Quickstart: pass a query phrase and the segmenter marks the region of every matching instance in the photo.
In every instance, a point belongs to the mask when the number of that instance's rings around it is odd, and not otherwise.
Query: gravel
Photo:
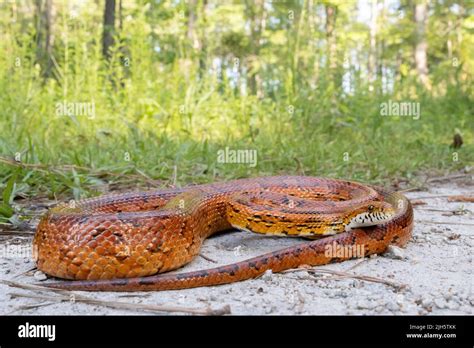
[[[106,301],[119,301],[155,305],[161,304],[199,308],[220,308],[230,304],[232,314],[269,315],[291,314],[314,315],[363,315],[374,314],[421,315],[474,314],[472,247],[474,246],[474,233],[473,222],[474,203],[447,202],[445,195],[473,194],[473,181],[466,183],[447,183],[432,185],[427,191],[407,192],[408,198],[429,197],[421,199],[428,204],[415,206],[415,226],[413,237],[406,248],[391,247],[384,255],[367,258],[363,262],[359,259],[319,267],[327,269],[381,278],[405,286],[401,288],[379,283],[350,278],[339,277],[329,274],[311,274],[305,270],[283,274],[267,272],[260,278],[227,285],[182,290],[144,293],[77,292],[83,295]],[[302,242],[298,239],[267,237],[247,232],[224,233],[211,238],[205,242],[202,253],[222,265],[239,261]],[[36,295],[41,292],[14,288],[0,283],[0,314],[38,315],[91,314],[150,314],[141,310],[114,309],[103,306],[80,303],[50,301],[44,305],[24,309],[20,306],[39,304],[41,300],[19,297],[12,298],[9,294],[13,292]],[[35,271],[31,255],[7,255],[0,257],[0,278],[23,283],[33,283],[44,279],[44,274]],[[211,261],[198,257],[179,272],[215,267]],[[14,238],[3,235],[0,240],[0,247],[5,251]],[[26,246],[31,244],[31,237],[16,238],[15,244]],[[462,209],[463,214],[451,214]]]

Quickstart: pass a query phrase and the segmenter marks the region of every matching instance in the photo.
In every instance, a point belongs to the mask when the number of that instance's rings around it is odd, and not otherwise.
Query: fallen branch
[[[217,261],[212,259],[205,255],[201,253],[200,252],[199,256],[208,261],[214,263],[218,263]]]
[[[354,269],[359,266],[367,260],[367,259],[364,258],[362,259],[358,262],[352,266],[347,269],[346,271],[349,271]]]
[[[397,192],[403,193],[407,192],[418,191],[424,189],[423,187],[413,187],[409,188],[401,190],[397,190]]]
[[[432,199],[437,198],[446,198],[451,196],[449,195],[434,195],[432,196],[425,196],[413,198],[413,200]]]
[[[334,278],[326,278],[329,279],[339,279],[350,278],[367,281],[371,282],[380,283],[393,287],[397,290],[400,290],[408,286],[405,284],[401,284],[393,282],[380,278],[370,276],[353,274],[341,271],[330,270],[328,269],[314,268],[306,269],[302,268],[300,269],[292,269],[281,272],[284,273],[289,273],[303,271],[307,271],[308,273],[315,274],[319,273],[332,274],[338,276]]]
[[[474,203],[474,196],[460,195],[455,195],[448,197],[448,201],[451,202],[467,202]]]
[[[474,226],[474,224],[469,223],[455,222],[444,222],[434,221],[420,220],[416,220],[417,223],[422,223],[435,224],[452,225],[459,225]]]
[[[36,233],[33,231],[29,231],[11,230],[0,230],[0,235],[6,235],[10,236],[17,235],[33,235]]]
[[[431,178],[425,181],[428,183],[440,181],[450,180],[455,179],[462,178],[470,176],[472,176],[472,174],[459,174],[455,175],[451,175]]]
[[[418,199],[414,199],[416,200],[410,200],[410,201],[412,205],[413,206],[424,205],[428,204],[422,200]]]
[[[43,303],[34,304],[28,305],[21,305],[17,307],[16,306],[16,311],[19,310],[27,310],[34,309],[50,305],[54,304],[56,302],[45,302]],[[14,312],[10,314],[14,315]]]
[[[177,312],[200,315],[221,315],[230,314],[231,310],[229,305],[225,305],[224,307],[218,309],[206,308],[193,308],[162,305],[152,305],[131,303],[119,301],[109,301],[101,300],[58,289],[53,289],[36,285],[19,283],[6,280],[0,280],[0,282],[9,286],[30,290],[36,290],[47,291],[55,293],[57,296],[40,295],[34,294],[10,293],[11,297],[24,297],[49,301],[64,302],[79,302],[87,304],[104,306],[113,308],[131,310],[141,310],[155,312]]]

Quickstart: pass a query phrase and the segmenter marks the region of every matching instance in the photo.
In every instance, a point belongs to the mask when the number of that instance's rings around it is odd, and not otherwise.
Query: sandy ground
[[[342,271],[359,278],[303,270],[282,274],[268,273],[257,279],[221,286],[174,291],[129,293],[100,293],[78,292],[65,294],[19,288],[0,283],[0,314],[23,315],[105,315],[165,313],[143,307],[161,305],[191,308],[200,310],[229,308],[232,314],[270,314],[355,315],[378,314],[417,315],[474,314],[473,272],[474,220],[474,203],[448,202],[446,195],[474,194],[472,177],[458,182],[433,183],[424,191],[408,192],[407,196],[412,200],[420,199],[427,204],[415,206],[415,226],[413,236],[406,248],[383,255],[319,267],[318,270]],[[180,271],[197,270],[235,262],[300,242],[294,239],[265,237],[247,232],[237,232],[218,235],[206,241],[201,253],[209,259],[199,257]],[[0,237],[0,279],[25,284],[37,282],[44,276],[36,271],[28,249],[33,235],[10,235],[3,233]],[[110,302],[125,302],[130,309],[117,309],[104,305]],[[100,304],[81,303],[81,296],[105,302]],[[383,282],[376,282],[362,279],[366,276],[375,277]]]

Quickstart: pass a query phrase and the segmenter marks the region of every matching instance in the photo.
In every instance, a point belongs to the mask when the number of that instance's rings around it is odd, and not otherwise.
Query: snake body
[[[355,257],[349,253],[328,253],[329,247],[346,248],[362,247],[363,256],[384,252],[390,244],[404,246],[410,237],[413,227],[413,212],[410,202],[401,194],[349,181],[301,176],[280,176],[236,180],[228,182],[191,186],[183,188],[111,195],[77,201],[73,204],[60,204],[49,211],[40,221],[33,241],[34,253],[38,269],[52,276],[76,281],[61,280],[47,283],[51,287],[73,290],[124,291],[169,290],[230,283],[257,277],[267,270],[278,272],[303,265],[319,265],[346,260]],[[205,270],[174,274],[160,274],[180,267],[190,262],[199,252],[203,241],[213,233],[234,228],[271,235],[300,236],[313,239],[296,245],[240,262]]]

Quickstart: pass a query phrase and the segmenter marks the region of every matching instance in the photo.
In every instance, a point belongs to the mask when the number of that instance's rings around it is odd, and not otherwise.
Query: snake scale
[[[279,176],[246,179],[145,192],[110,195],[77,201],[73,204],[62,203],[51,209],[40,221],[33,242],[33,249],[38,269],[54,277],[66,279],[45,283],[50,287],[73,290],[116,291],[170,290],[231,283],[257,277],[267,270],[278,272],[304,265],[319,265],[347,260],[355,256],[345,253],[328,253],[328,245],[343,248],[363,247],[363,256],[384,252],[390,244],[404,246],[410,237],[413,227],[413,211],[410,203],[402,194],[350,181],[302,176]],[[271,235],[304,237],[312,240],[243,261],[210,269],[174,274],[160,274],[178,268],[190,262],[199,253],[203,240],[215,233],[233,228]]]

